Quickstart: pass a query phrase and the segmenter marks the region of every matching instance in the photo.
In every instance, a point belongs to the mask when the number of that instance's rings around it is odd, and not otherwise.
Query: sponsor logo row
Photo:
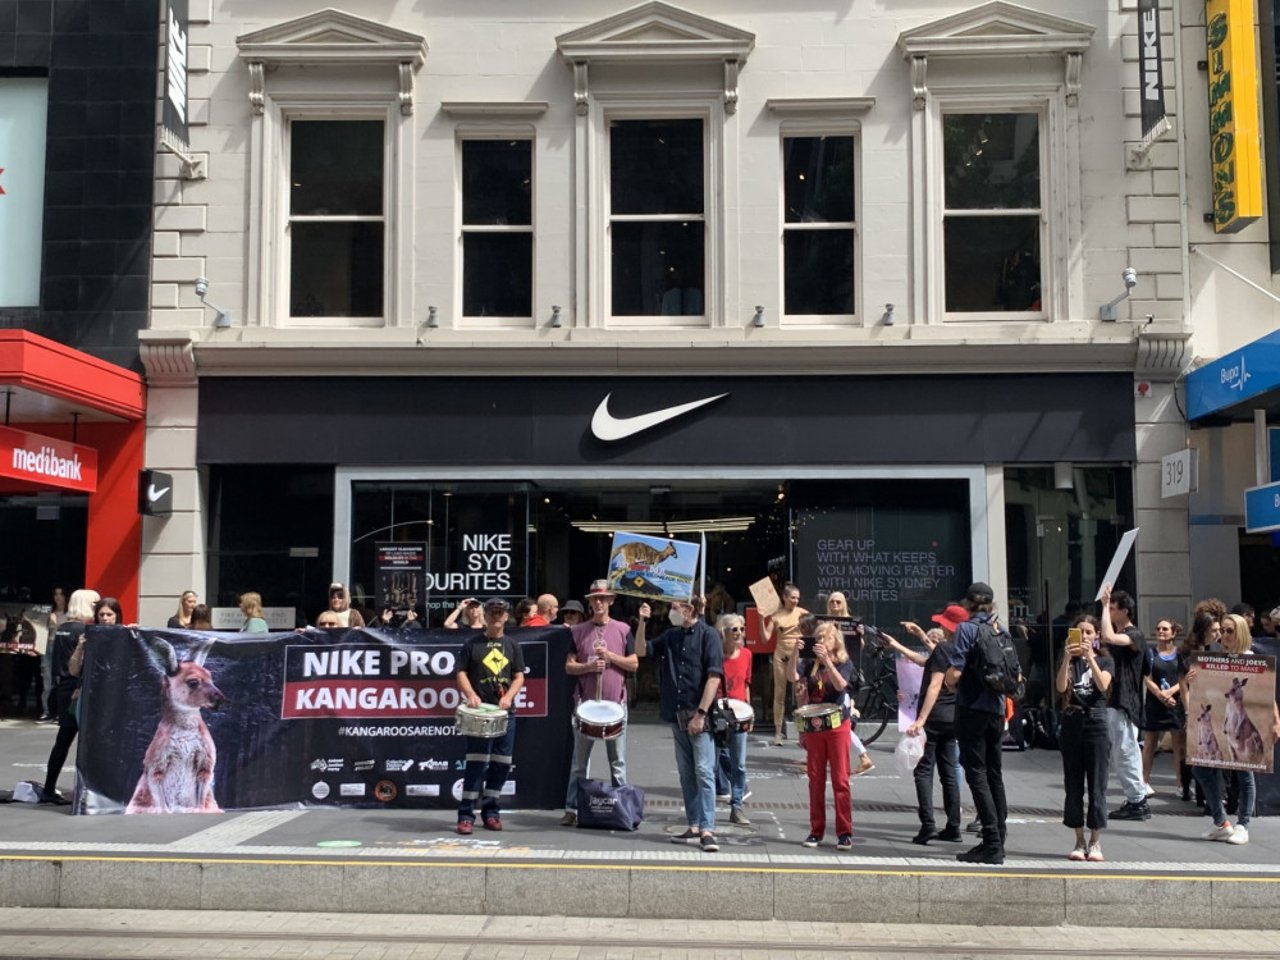
[[[388,759],[383,761],[383,770],[388,773],[404,773],[416,770],[420,772],[442,772],[450,769],[450,762],[442,759],[429,758],[424,760],[404,759]],[[309,770],[319,773],[342,773],[346,768],[348,761],[344,758],[316,758],[310,763]],[[375,769],[377,761],[373,759],[352,760],[351,769],[355,772],[367,772]]]
[[[370,796],[383,803],[388,803],[396,799],[402,788],[406,797],[439,797],[441,793],[441,785],[436,783],[428,784],[405,783],[402,787],[388,780],[380,780],[371,786],[364,782],[345,782],[337,785],[339,797],[355,799]],[[314,799],[322,801],[332,796],[333,788],[327,781],[319,780],[312,785],[311,792]],[[462,779],[455,780],[450,791],[455,801],[460,801],[462,793]],[[514,796],[516,789],[516,782],[509,779],[504,785],[501,792],[503,796]]]

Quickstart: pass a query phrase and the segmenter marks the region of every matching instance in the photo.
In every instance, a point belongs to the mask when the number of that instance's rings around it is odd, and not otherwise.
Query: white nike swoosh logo
[[[607,411],[611,392],[601,402],[595,411],[591,423],[591,431],[597,439],[606,442],[613,442],[627,438],[696,409],[712,403],[729,395],[725,393],[627,418],[616,418]]]
[[[149,486],[147,493],[148,499],[151,502],[155,502],[165,495],[172,487],[166,487],[159,489],[157,489],[154,483]]]

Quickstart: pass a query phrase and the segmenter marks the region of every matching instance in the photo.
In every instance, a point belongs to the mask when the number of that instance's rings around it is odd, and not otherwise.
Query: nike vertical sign
[[[728,392],[626,418],[616,417],[609,413],[608,405],[611,394],[607,394],[595,410],[591,423],[591,432],[598,439],[605,442],[614,442],[628,438],[728,396]]]
[[[172,511],[172,501],[173,479],[168,473],[152,470],[141,470],[139,474],[139,490],[138,501],[140,514],[151,516],[168,516]]]

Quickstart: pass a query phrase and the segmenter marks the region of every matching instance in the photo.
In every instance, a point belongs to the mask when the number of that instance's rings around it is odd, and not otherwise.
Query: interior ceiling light
[[[661,536],[671,534],[690,534],[702,532],[713,533],[746,531],[758,519],[753,516],[707,518],[702,520],[685,520],[665,522],[620,520],[616,521],[571,520],[572,526],[587,533],[614,533],[620,531]]]

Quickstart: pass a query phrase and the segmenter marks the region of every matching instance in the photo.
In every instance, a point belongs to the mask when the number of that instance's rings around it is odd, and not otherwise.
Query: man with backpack
[[[989,585],[978,581],[968,587],[964,603],[970,619],[957,625],[945,685],[956,690],[955,730],[961,761],[982,827],[982,840],[977,846],[956,856],[962,863],[1003,864],[1007,806],[1002,774],[1002,748],[1004,733],[1006,696],[1017,694],[1022,682],[1021,668],[1008,633],[997,622],[994,615],[994,592]]]

